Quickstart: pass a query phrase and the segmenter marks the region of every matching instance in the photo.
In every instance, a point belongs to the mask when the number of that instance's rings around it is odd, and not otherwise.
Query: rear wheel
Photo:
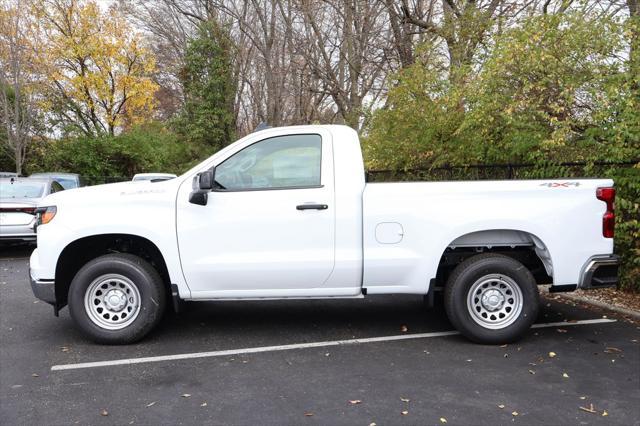
[[[81,268],[72,281],[69,292],[69,307],[71,316],[82,332],[97,343],[114,344],[126,344],[138,341],[154,328],[161,318],[166,304],[166,292],[161,278],[156,270],[144,260],[136,256],[128,254],[111,254],[96,258]]]
[[[539,310],[539,295],[536,281],[528,269],[518,261],[506,256],[495,254],[484,254],[469,258],[456,267],[449,278],[445,290],[445,309],[452,324],[465,336],[475,342],[489,344],[499,344],[511,342],[520,339],[535,321]]]

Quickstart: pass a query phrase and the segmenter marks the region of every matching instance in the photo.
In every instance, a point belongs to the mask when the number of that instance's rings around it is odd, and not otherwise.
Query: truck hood
[[[38,206],[58,206],[56,207],[75,205],[89,206],[102,205],[114,205],[133,202],[140,200],[156,199],[165,197],[168,199],[174,195],[179,185],[178,179],[173,179],[168,181],[156,182],[145,181],[135,182],[129,181],[125,182],[85,187],[67,190],[55,193],[48,196],[39,201]]]

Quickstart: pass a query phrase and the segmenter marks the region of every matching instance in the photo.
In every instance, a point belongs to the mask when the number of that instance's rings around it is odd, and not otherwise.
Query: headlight
[[[36,227],[42,225],[49,223],[55,216],[57,211],[56,206],[49,206],[47,207],[41,207],[37,208],[36,212],[37,214]]]

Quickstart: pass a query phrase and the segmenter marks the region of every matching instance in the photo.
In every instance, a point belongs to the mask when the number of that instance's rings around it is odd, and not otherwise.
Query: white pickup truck
[[[345,126],[301,126],[267,129],[249,135],[222,150],[176,179],[160,182],[122,183],[76,189],[50,195],[38,204],[37,248],[30,258],[31,285],[35,296],[53,305],[55,312],[68,304],[73,321],[90,338],[100,343],[123,344],[139,340],[157,324],[171,299],[176,310],[180,301],[262,299],[361,298],[366,295],[399,293],[422,295],[431,302],[435,291],[443,291],[446,312],[452,324],[472,341],[495,344],[512,341],[523,336],[536,318],[539,309],[538,284],[552,284],[551,292],[615,285],[619,261],[613,253],[614,191],[612,180],[550,180],[366,184],[358,133]]]

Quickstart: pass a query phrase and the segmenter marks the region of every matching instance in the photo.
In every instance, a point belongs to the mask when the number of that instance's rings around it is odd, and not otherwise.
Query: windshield
[[[146,175],[144,176],[136,176],[131,180],[136,181],[145,181],[155,179],[159,177],[155,176]]]
[[[0,198],[39,198],[43,195],[46,183],[41,182],[27,182],[23,181],[17,182],[12,182],[8,181],[6,182],[0,182]]]

